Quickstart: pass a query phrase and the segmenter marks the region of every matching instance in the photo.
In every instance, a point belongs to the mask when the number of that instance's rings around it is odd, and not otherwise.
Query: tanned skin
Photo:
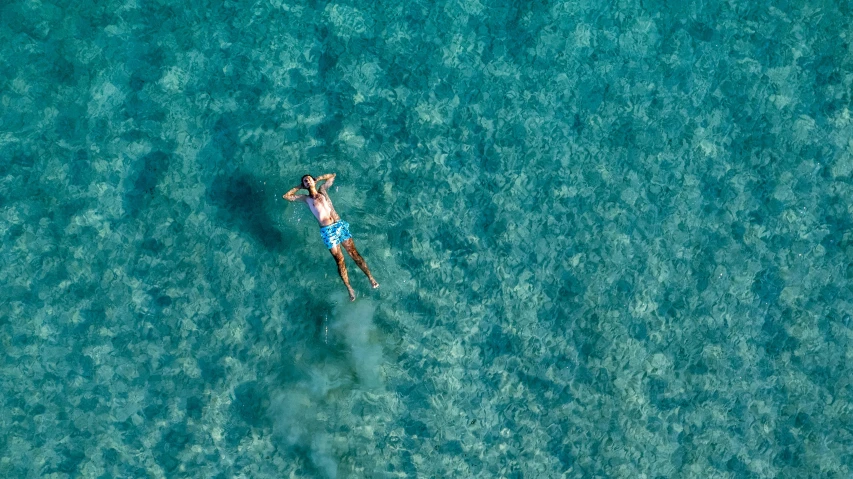
[[[306,203],[322,227],[330,225],[340,220],[329,196],[328,191],[334,182],[336,174],[323,174],[315,179],[309,175],[304,176],[300,185],[293,188],[283,195],[284,199],[294,202],[301,201]],[[353,239],[349,238],[329,250],[337,263],[338,271],[349,293],[351,302],[355,300],[355,293],[350,284],[346,267],[341,249],[341,245],[365,274],[369,280],[373,288],[378,288],[379,285],[373,277],[365,261],[356,249]],[[297,195],[296,192],[301,189],[308,189],[308,195],[301,194]],[[318,189],[317,186],[319,182],[324,182]]]

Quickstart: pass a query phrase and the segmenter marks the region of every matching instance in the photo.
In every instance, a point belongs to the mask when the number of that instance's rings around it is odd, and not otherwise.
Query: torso
[[[310,197],[306,198],[306,203],[319,222],[320,226],[327,226],[340,220],[340,218],[336,212],[330,198],[327,193],[318,193],[317,196],[313,198]]]

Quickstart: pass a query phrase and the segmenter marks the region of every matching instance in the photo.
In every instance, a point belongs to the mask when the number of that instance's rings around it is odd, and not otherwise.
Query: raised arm
[[[289,201],[304,201],[307,196],[305,195],[298,195],[294,194],[299,190],[302,189],[302,186],[298,186],[293,188],[283,195],[283,198]]]
[[[336,175],[336,173],[324,174],[314,180],[318,182],[325,180],[325,182],[319,189],[320,192],[325,192],[331,187],[334,182]]]

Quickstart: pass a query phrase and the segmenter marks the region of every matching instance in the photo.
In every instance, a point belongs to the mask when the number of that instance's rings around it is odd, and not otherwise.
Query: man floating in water
[[[356,263],[367,276],[373,288],[380,286],[373,277],[365,261],[356,249],[346,221],[341,220],[334,207],[328,194],[328,190],[334,182],[336,174],[325,174],[315,179],[310,175],[302,176],[301,185],[293,188],[282,196],[289,201],[304,201],[308,206],[319,222],[321,237],[337,263],[339,273],[348,290],[351,302],[355,300],[355,293],[349,282],[347,270],[341,250],[341,244]],[[309,191],[309,195],[295,195],[297,191],[304,188]],[[317,183],[325,181],[318,190]]]

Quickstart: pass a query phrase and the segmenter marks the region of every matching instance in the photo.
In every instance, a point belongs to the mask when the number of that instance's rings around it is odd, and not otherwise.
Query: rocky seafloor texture
[[[124,2],[9,1],[0,9],[0,477],[225,477],[848,478],[853,472],[853,231],[852,15],[850,2],[454,2],[178,2],[131,0]],[[304,174],[338,173],[331,195],[382,287],[374,292],[351,261],[350,276],[360,298],[350,305],[308,209],[280,198]]]

